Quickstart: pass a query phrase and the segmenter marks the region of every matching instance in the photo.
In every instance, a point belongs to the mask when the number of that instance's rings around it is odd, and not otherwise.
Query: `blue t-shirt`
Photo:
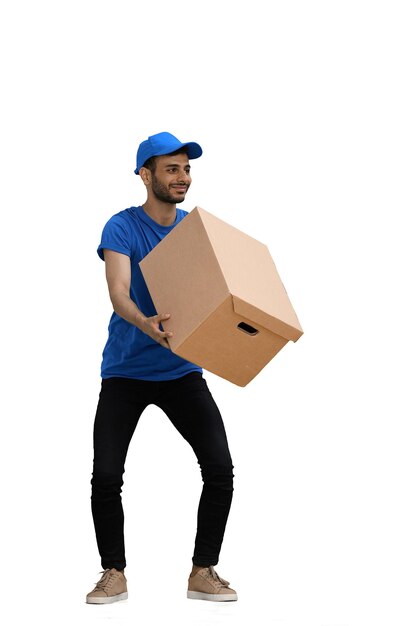
[[[202,371],[200,367],[183,359],[159,344],[139,329],[113,312],[109,325],[109,335],[104,349],[101,370],[101,378],[120,377],[157,381],[175,379],[193,371]],[[132,207],[122,211],[111,217],[104,227],[100,244],[97,251],[101,259],[104,260],[103,249],[109,249],[129,256],[131,261],[131,283],[130,296],[144,315],[149,317],[157,314],[139,266],[139,262],[187,215],[186,211],[177,209],[177,217],[173,224],[166,227],[157,223],[146,214],[142,207]]]

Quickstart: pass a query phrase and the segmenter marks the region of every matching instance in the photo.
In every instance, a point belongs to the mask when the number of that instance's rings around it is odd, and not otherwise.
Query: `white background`
[[[415,227],[411,225],[416,206],[416,22],[413,1],[183,1],[4,1],[0,14],[1,80],[1,213],[2,327],[1,542],[2,608],[11,624],[138,624],[328,626],[417,625],[416,382]],[[200,477],[193,454],[161,412],[150,409],[143,415],[129,453],[124,492],[129,590],[129,602],[107,607],[86,606],[83,599],[98,578],[100,567],[90,513],[91,433],[100,382],[99,367],[111,311],[97,247],[103,225],[113,213],[145,200],[142,183],[133,173],[138,142],[162,130],[202,144],[205,155],[192,163],[194,181],[183,208],[190,210],[197,204],[268,245],[306,334],[295,344],[289,344],[244,390],[207,373],[207,380],[224,416],[235,465],[235,496],[218,570],[239,592],[239,602],[227,606],[185,600],[186,583],[191,563]]]

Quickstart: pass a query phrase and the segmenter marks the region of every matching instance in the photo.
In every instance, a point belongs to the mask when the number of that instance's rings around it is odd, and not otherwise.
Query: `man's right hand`
[[[170,314],[159,314],[147,318],[145,317],[141,320],[139,328],[146,334],[157,342],[161,345],[169,349],[170,347],[167,339],[173,336],[173,332],[167,332],[161,331],[160,326],[161,322],[165,321],[170,318]]]

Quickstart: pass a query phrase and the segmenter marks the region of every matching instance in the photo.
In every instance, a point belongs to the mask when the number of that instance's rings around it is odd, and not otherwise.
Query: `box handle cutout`
[[[244,322],[240,322],[237,326],[239,329],[248,334],[252,336],[254,336],[258,334],[259,332],[257,329]]]

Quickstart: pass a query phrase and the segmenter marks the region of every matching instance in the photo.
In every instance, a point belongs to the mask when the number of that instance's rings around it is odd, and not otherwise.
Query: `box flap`
[[[303,332],[300,326],[287,323],[280,319],[271,315],[251,304],[243,300],[236,296],[232,296],[233,307],[236,314],[243,317],[252,322],[255,328],[258,325],[274,333],[283,337],[288,340],[296,341],[302,336]]]
[[[246,313],[248,318],[252,316],[257,323],[284,337],[294,340],[298,339],[303,333],[298,319],[268,248],[266,245],[198,207],[196,210],[199,214],[203,223],[227,285],[229,292],[236,301],[241,316]]]

